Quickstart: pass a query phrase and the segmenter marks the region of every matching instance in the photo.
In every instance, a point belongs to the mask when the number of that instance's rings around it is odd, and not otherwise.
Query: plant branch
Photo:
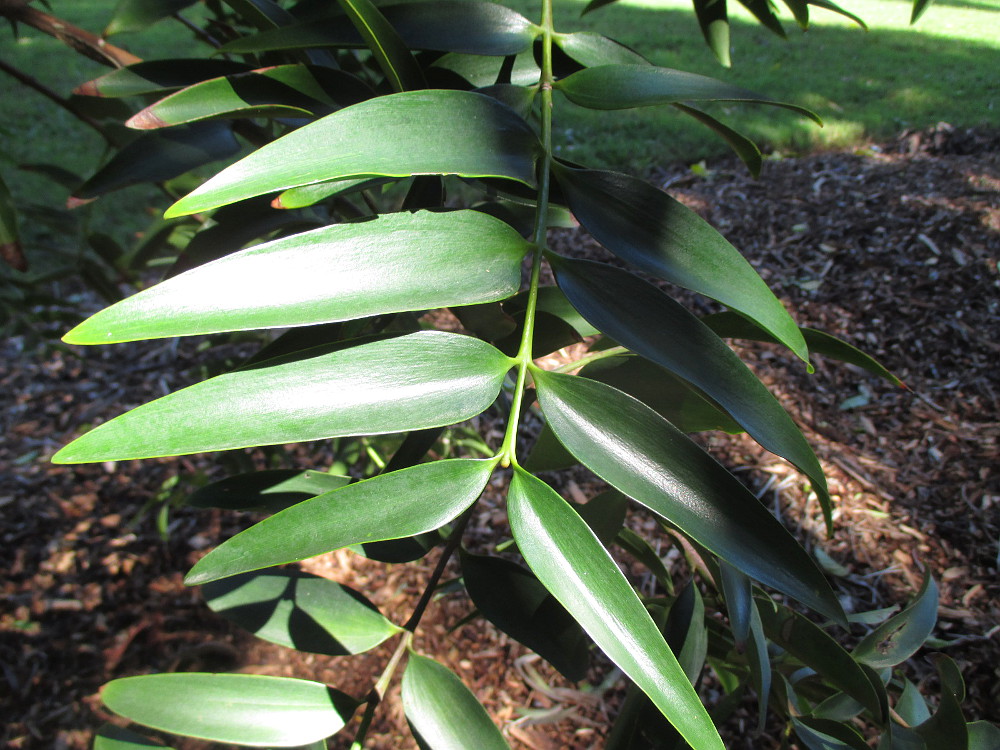
[[[389,684],[399,665],[403,656],[409,648],[412,642],[412,632],[404,631],[401,639],[394,652],[375,685],[369,693],[366,699],[366,708],[351,746],[350,750],[361,750],[374,716],[375,711],[384,696]]]
[[[443,574],[449,560],[461,541],[462,535],[473,511],[474,505],[459,518],[456,525],[450,534],[435,568],[411,616],[403,626],[406,631],[413,632],[418,625]]]

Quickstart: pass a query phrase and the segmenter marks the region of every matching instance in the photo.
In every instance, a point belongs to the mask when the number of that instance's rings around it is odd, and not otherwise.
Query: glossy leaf
[[[555,34],[554,39],[555,44],[572,59],[586,67],[605,65],[651,65],[644,57],[621,43],[595,32],[582,31],[565,34]]]
[[[491,460],[452,459],[433,462],[377,476],[318,496],[277,513],[233,537],[214,549],[194,566],[185,579],[186,585],[195,585],[275,565],[297,561],[356,544],[413,536],[435,529],[452,520],[473,503],[482,491],[495,465]]]
[[[705,607],[699,590],[692,580],[682,590],[670,609],[664,634],[667,641],[692,685],[697,686],[706,658],[708,646],[708,634],[705,624]]]
[[[705,40],[721,65],[725,67],[731,67],[730,49],[730,26],[728,21],[727,6],[726,0],[693,0],[693,5],[697,19]]]
[[[569,299],[588,321],[621,344],[692,383],[721,406],[763,447],[787,459],[808,477],[819,499],[829,527],[832,510],[825,478],[818,461],[799,429],[777,401],[735,353],[708,328],[683,307],[652,285],[625,271],[592,262],[559,259],[555,266],[556,278]]]
[[[255,510],[273,513],[323,493],[337,489],[350,483],[352,478],[316,471],[278,470],[267,470],[228,477],[198,489],[187,498],[186,504],[193,507],[208,508],[220,508],[230,510]]]
[[[250,573],[206,584],[201,591],[210,609],[264,640],[301,651],[331,655],[358,654],[372,649],[399,632],[400,628],[389,621],[366,599],[359,594],[331,580],[299,572],[274,571],[265,573]]]
[[[581,223],[599,242],[621,258],[644,272],[712,298],[748,316],[783,342],[803,360],[809,358],[806,346],[795,322],[748,261],[720,234],[693,211],[647,182],[622,174],[593,170],[580,170],[558,167],[555,172],[571,209]]]
[[[171,750],[162,744],[142,735],[127,729],[107,723],[99,728],[94,736],[92,750],[149,750],[149,748],[158,748],[162,750]]]
[[[432,750],[466,750],[471,747],[480,750],[507,750],[507,743],[483,707],[472,693],[453,672],[434,660],[411,652],[402,679],[402,704],[407,719],[424,745]]]
[[[409,49],[464,53],[486,56],[504,56],[516,54],[528,48],[541,30],[518,13],[504,6],[489,2],[466,2],[462,0],[428,0],[420,3],[405,3],[379,6],[382,13]],[[344,17],[309,21],[235,40],[221,48],[224,53],[257,53],[265,51],[325,47],[358,47],[364,44],[360,34]]]
[[[461,557],[463,580],[470,598],[480,613],[503,632],[534,651],[547,661],[570,681],[579,681],[585,677],[589,663],[589,641],[577,622],[530,571],[504,558],[475,555],[463,551]]]
[[[759,148],[753,141],[700,109],[682,104],[677,103],[672,106],[688,115],[717,133],[743,162],[754,177],[759,177],[762,166],[762,156]]]
[[[408,47],[382,13],[370,0],[336,0],[348,19],[355,28],[370,51],[393,91],[399,92],[418,89],[426,87],[422,72]]]
[[[429,330],[282,364],[241,370],[218,376],[137,408],[90,431],[54,455],[54,463],[79,463],[173,455],[364,434],[381,434],[452,424],[470,418],[487,408],[496,397],[511,361],[491,346],[469,337]]]
[[[250,65],[228,60],[196,58],[180,58],[145,61],[114,70],[77,87],[73,93],[79,95],[118,98],[180,89],[214,78],[250,71]]]
[[[521,281],[521,261],[531,246],[508,225],[480,212],[467,210],[444,213],[423,212],[386,214],[370,221],[332,225],[242,250],[162,282],[92,316],[63,337],[68,344],[99,344],[229,331],[299,326],[361,318],[379,314],[496,301],[516,293]]]
[[[689,743],[705,750],[723,747],[714,725],[680,665],[632,588],[595,535],[564,500],[547,485],[516,467],[508,494],[508,512],[513,535],[528,564],[543,583],[578,621],[595,642],[615,664],[639,686]]]
[[[246,117],[309,117],[316,114],[325,114],[341,105],[353,104],[370,97],[374,94],[362,81],[342,71],[324,67],[296,64],[277,66],[210,79],[190,86],[168,96],[140,111],[126,122],[127,127],[146,130],[211,119],[228,119]],[[335,99],[327,92],[335,92]]]
[[[920,649],[931,634],[937,621],[938,601],[938,587],[928,571],[916,597],[906,608],[877,627],[862,640],[853,651],[854,658],[877,670],[895,666],[907,660]]]
[[[163,182],[214,161],[232,156],[239,151],[239,145],[228,125],[217,123],[199,123],[141,135],[122,148],[96,173],[74,192],[73,198],[81,200],[95,198],[112,191],[137,184]]]
[[[317,682],[279,677],[237,674],[171,673],[122,678],[108,683],[101,689],[101,699],[110,710],[135,722],[167,732],[204,739],[258,747],[294,747],[325,738],[339,731],[357,705],[341,693]]]
[[[844,618],[839,603],[817,567],[789,533],[740,482],[687,437],[646,406],[609,386],[580,377],[533,371],[543,413],[560,441],[585,465],[605,481],[671,522],[699,543],[751,577],[796,598],[813,609],[841,622]]]
[[[790,653],[833,685],[858,701],[872,714],[876,721],[880,721],[882,716],[882,699],[875,687],[862,668],[828,633],[798,613],[769,601],[758,599],[758,609],[766,635],[776,644]]]
[[[788,109],[822,124],[817,115],[800,106],[772,100],[762,95],[709,77],[677,70],[647,65],[632,65],[614,64],[586,68],[558,81],[553,85],[573,103],[590,109],[613,110],[697,101],[730,101],[761,104]]]
[[[338,179],[419,174],[451,174],[505,177],[532,185],[538,142],[526,122],[505,106],[485,95],[460,91],[417,91],[384,96],[345,108],[280,138],[226,169],[174,205],[165,213],[169,217],[189,214],[271,192]],[[323,142],[324,148],[318,151],[314,144]]]
[[[161,20],[167,18],[189,6],[194,4],[197,0],[119,0],[112,17],[103,33],[105,37],[120,33],[140,31]]]

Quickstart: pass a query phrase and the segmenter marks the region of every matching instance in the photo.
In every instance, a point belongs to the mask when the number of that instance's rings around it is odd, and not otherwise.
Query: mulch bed
[[[1000,373],[1000,133],[940,127],[861,150],[768,160],[757,182],[730,160],[711,163],[698,175],[680,165],[656,173],[653,179],[711,220],[756,266],[801,323],[836,334],[879,357],[910,389],[896,389],[851,366],[819,360],[813,376],[773,345],[738,347],[807,433],[825,468],[837,505],[835,536],[826,540],[816,508],[797,473],[749,440],[712,435],[702,438],[764,498],[810,547],[818,547],[847,570],[835,580],[847,609],[856,611],[905,602],[928,568],[942,586],[937,635],[962,668],[968,686],[967,717],[996,720],[1000,694],[1000,580],[997,573],[1000,532]],[[11,340],[1,344],[0,381],[4,441],[0,445],[0,562],[4,605],[0,612],[0,713],[6,718],[0,745],[13,748],[85,748],[93,729],[108,717],[95,693],[108,679],[150,671],[231,669],[316,678],[363,696],[387,657],[385,649],[351,659],[290,654],[237,632],[201,604],[198,592],[181,586],[182,573],[208,548],[246,525],[246,517],[176,508],[160,519],[159,509],[194,479],[224,475],[216,462],[196,457],[80,467],[54,467],[46,459],[81,429],[199,378],[197,342],[134,344],[81,351],[79,359],[56,350],[31,354]],[[472,608],[457,594],[434,602],[419,632],[418,647],[454,668],[476,691],[517,748],[599,747],[621,691],[587,691],[563,681],[518,645],[480,620],[452,629]],[[310,562],[308,568],[364,590],[395,621],[405,621],[438,554],[416,565],[380,565],[341,551]],[[372,748],[413,748],[393,690],[370,736]],[[480,546],[497,543],[507,531],[492,499],[469,530]],[[772,747],[770,734],[744,736],[738,720],[725,728],[732,747]],[[919,653],[908,668],[912,678],[935,690],[933,671]],[[317,446],[289,446],[286,463],[308,469]],[[572,232],[555,240],[594,257],[604,252]],[[562,487],[566,495],[588,493],[595,483],[582,473]],[[597,662],[591,684],[608,675],[607,666]],[[645,527],[649,520],[635,512],[629,523]],[[261,465],[259,453],[242,460]]]

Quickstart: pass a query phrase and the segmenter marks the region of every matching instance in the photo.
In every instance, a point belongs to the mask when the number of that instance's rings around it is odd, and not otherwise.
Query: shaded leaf
[[[607,656],[639,686],[689,743],[703,749],[723,747],[714,725],[680,665],[631,587],[598,539],[566,502],[544,483],[516,467],[508,495],[509,518],[514,538],[529,565],[542,582],[570,612]]]
[[[78,86],[73,93],[78,95],[108,97],[127,97],[184,88],[214,78],[250,71],[250,65],[228,60],[200,58],[180,58],[141,62],[114,70]]]
[[[249,573],[206,584],[201,591],[210,609],[264,640],[301,651],[331,655],[358,654],[372,649],[400,631],[398,627],[382,616],[374,605],[358,593],[331,580],[296,571],[274,571],[266,573]]]
[[[961,704],[965,697],[965,688],[961,673],[953,660],[943,654],[936,654],[932,657],[941,685],[941,690],[938,708],[930,718],[913,729],[923,739],[929,749],[950,747],[965,748],[968,743],[968,730],[962,710]]]
[[[275,514],[226,541],[200,560],[185,577],[186,585],[201,584],[241,573],[305,559],[337,549],[362,543],[407,537],[433,530],[452,520],[473,503],[482,491],[495,465],[493,460],[452,459],[433,462],[377,476],[318,496]]]
[[[264,147],[226,169],[168,209],[167,217],[189,214],[271,192],[338,179],[419,174],[458,174],[471,177],[498,176],[533,184],[538,143],[528,124],[508,108],[486,95],[460,91],[416,91],[384,96],[348,107],[297,130]],[[315,143],[325,144],[320,152],[315,148]]]
[[[571,58],[585,67],[591,67],[603,65],[646,65],[650,64],[642,55],[617,41],[598,33],[589,31],[555,34],[553,40],[557,46]]]
[[[903,677],[903,689],[895,707],[896,713],[911,727],[919,725],[929,719],[931,714],[926,701],[920,692],[919,688],[908,679]]]
[[[558,471],[575,465],[579,462],[559,441],[549,425],[545,423],[542,427],[527,457],[522,464],[525,469],[532,472]]]
[[[753,141],[705,112],[701,110],[687,105],[677,103],[672,106],[688,115],[717,133],[723,139],[746,166],[754,177],[759,177],[762,165],[762,156],[759,148]]]
[[[989,722],[980,720],[980,721],[971,722],[967,724],[968,742],[968,750],[1000,750],[1000,729],[996,725]]]
[[[870,750],[869,746],[858,732],[846,723],[806,716],[800,717],[792,716],[791,720],[797,736],[809,750]]]
[[[422,71],[411,53],[409,48],[378,8],[368,0],[337,0],[338,4],[357,31],[372,54],[375,61],[385,76],[393,91],[397,92],[420,89],[426,87]]]
[[[747,643],[747,657],[753,688],[757,695],[758,711],[758,728],[762,730],[766,726],[767,713],[772,681],[772,674],[770,656],[766,639],[756,601],[751,599],[750,624],[750,637]]]
[[[926,10],[926,9],[930,7],[932,0],[913,0],[912,11],[910,21],[911,24],[916,23]],[[1000,747],[1000,742],[999,740],[996,747]]]
[[[640,536],[627,527],[620,530],[615,540],[617,545],[628,552],[647,568],[668,593],[672,595],[674,590],[671,574],[665,565],[662,559],[647,540]]]
[[[723,560],[718,560],[720,581],[733,636],[738,648],[742,648],[750,634],[750,626],[752,614],[753,602],[751,591],[752,582],[740,571]]]
[[[269,29],[294,23],[297,19],[273,0],[222,0],[229,6],[247,23],[259,29]]]
[[[622,529],[626,518],[628,507],[628,498],[622,493],[612,488],[599,493],[584,504],[574,504],[574,508],[604,545],[610,545]]]
[[[232,510],[253,510],[273,513],[315,496],[349,484],[352,478],[315,471],[281,470],[266,470],[232,476],[197,489],[186,499],[186,504],[193,507],[207,508],[211,507]]]
[[[211,740],[253,746],[293,747],[322,739],[339,731],[358,704],[343,694],[317,682],[279,677],[237,674],[172,673],[130,677],[112,681],[102,688],[101,697],[105,705],[114,712],[140,724],[171,733]]]
[[[0,258],[9,266],[15,270],[23,272],[28,271],[28,264],[24,254],[19,235],[17,218],[12,197],[6,184],[0,176]]]
[[[385,214],[371,221],[332,225],[242,250],[164,281],[92,316],[65,335],[64,342],[76,344],[100,344],[237,330],[299,326],[361,318],[379,314],[496,301],[516,293],[521,282],[520,263],[531,246],[507,224],[474,210],[440,213],[425,212]]]
[[[697,686],[706,658],[708,646],[708,634],[705,624],[705,609],[700,592],[693,582],[688,583],[671,606],[667,620],[664,635],[667,641],[692,685]]]
[[[160,743],[156,742],[149,738],[127,729],[107,723],[100,727],[94,735],[93,750],[148,750],[148,748],[161,748],[161,750],[171,750]]]
[[[853,651],[853,657],[876,670],[895,666],[907,660],[920,649],[931,634],[937,621],[938,601],[938,587],[928,571],[916,597],[906,608],[877,627],[862,640]]]
[[[489,345],[466,336],[427,331],[375,342],[287,363],[241,370],[218,376],[139,407],[92,430],[55,454],[54,463],[78,463],[172,455],[363,434],[381,434],[453,424],[480,413],[494,401],[512,361]]]
[[[111,19],[102,33],[105,37],[120,33],[140,31],[157,22],[174,14],[195,3],[197,0],[119,0]]]
[[[543,413],[560,441],[586,466],[617,489],[664,517],[698,542],[751,577],[792,596],[817,611],[841,622],[844,618],[838,602],[822,574],[798,543],[743,485],[697,445],[645,405],[610,387],[588,379],[534,370],[534,376]]]
[[[730,49],[730,26],[728,21],[726,0],[692,0],[696,16],[706,42],[721,65],[731,68]]]

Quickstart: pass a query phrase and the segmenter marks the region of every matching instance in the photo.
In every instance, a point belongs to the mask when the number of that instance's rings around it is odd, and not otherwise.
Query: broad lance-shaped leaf
[[[262,639],[301,651],[331,655],[357,654],[370,650],[401,630],[388,620],[362,595],[331,580],[297,571],[279,571],[251,573],[206,584],[201,592],[212,610]]]
[[[274,513],[315,496],[348,485],[352,479],[348,476],[333,475],[320,471],[298,471],[293,469],[283,470],[279,469],[246,473],[228,477],[199,488],[186,498],[186,504],[193,507],[206,508],[220,508],[230,510],[253,510]]]
[[[483,707],[472,693],[456,675],[440,663],[410,651],[401,686],[402,705],[407,719],[425,747],[435,750],[509,750],[509,746]]]
[[[696,120],[715,132],[721,137],[744,163],[754,177],[759,177],[762,165],[762,155],[757,145],[750,139],[700,109],[676,102],[672,106]]]
[[[495,465],[495,460],[452,459],[423,464],[377,476],[310,499],[271,516],[228,540],[213,550],[194,566],[185,579],[186,585],[196,585],[267,567],[301,560],[351,545],[413,536],[438,528],[453,519],[473,503],[482,491]]]
[[[756,580],[773,587],[840,623],[845,621],[838,600],[820,570],[793,537],[739,481],[686,436],[645,405],[607,385],[586,378],[532,370],[543,414],[560,441],[587,467],[617,489],[662,516],[706,548]]]
[[[493,98],[474,92],[436,90],[399,93],[380,97],[345,108],[286,135],[227,168],[167,210],[167,218],[191,214],[271,192],[338,179],[419,174],[457,174],[468,177],[504,177],[532,185],[539,144],[529,125],[516,113]]]
[[[72,93],[79,95],[116,98],[181,89],[210,79],[249,71],[251,66],[230,60],[195,58],[180,58],[141,62],[114,70],[78,86]]]
[[[554,35],[553,40],[560,49],[577,62],[586,67],[614,64],[649,65],[648,61],[638,53],[621,43],[595,32],[583,31],[571,33]]]
[[[228,119],[246,117],[310,117],[315,114],[326,114],[342,105],[353,104],[371,97],[373,93],[369,87],[356,77],[342,71],[324,67],[296,64],[277,66],[216,78],[198,83],[168,96],[140,111],[126,122],[127,127],[145,130],[210,119]]]
[[[918,594],[909,606],[877,627],[858,644],[853,653],[854,658],[877,670],[895,666],[909,659],[924,643],[931,634],[937,621],[938,601],[938,587],[928,571]]]
[[[804,360],[809,360],[806,345],[795,322],[748,261],[716,230],[693,211],[649,183],[623,174],[602,171],[572,169],[557,165],[555,173],[571,210],[581,223],[599,242],[628,263],[649,274],[715,299],[756,321]]]
[[[249,248],[175,276],[95,314],[67,334],[63,341],[75,344],[99,344],[227,331],[300,326],[361,318],[381,314],[498,301],[518,292],[521,262],[530,245],[510,226],[481,212],[464,210],[446,213],[420,212],[387,214],[370,221],[333,225]]]
[[[240,370],[218,376],[134,409],[92,430],[59,451],[53,458],[54,463],[80,463],[174,455],[356,435],[384,434],[457,423],[480,413],[494,401],[512,361],[490,345],[470,337],[441,332],[424,331],[281,364]]]
[[[522,15],[502,5],[490,2],[470,2],[466,0],[427,0],[422,2],[380,5],[380,10],[409,49],[464,53],[486,56],[510,56],[528,49],[542,30]],[[231,53],[256,53],[264,51],[321,47],[359,47],[365,44],[357,30],[345,17],[315,19],[298,24],[286,26],[229,42],[219,51]]]
[[[614,663],[638,685],[692,746],[704,750],[724,747],[706,710],[679,663],[627,580],[593,532],[568,504],[546,484],[519,468],[515,468],[508,495],[508,511],[513,536],[531,569]]]
[[[591,109],[612,110],[693,101],[737,101],[775,106],[791,110],[822,124],[817,115],[802,107],[772,100],[748,90],[705,76],[672,69],[645,65],[622,65],[618,64],[585,68],[556,82],[553,86],[574,103]]]
[[[341,729],[355,710],[357,702],[342,693],[317,682],[280,677],[238,674],[171,673],[122,678],[106,684],[100,694],[105,705],[114,712],[137,723],[170,733],[227,743],[261,747],[295,747],[328,737]]]
[[[763,447],[785,458],[808,476],[819,499],[829,528],[832,510],[825,478],[815,455],[799,429],[774,397],[729,347],[688,310],[652,285],[625,271],[602,264],[558,258],[552,260],[558,283],[573,304],[589,322],[622,345],[689,381],[718,403]]]

